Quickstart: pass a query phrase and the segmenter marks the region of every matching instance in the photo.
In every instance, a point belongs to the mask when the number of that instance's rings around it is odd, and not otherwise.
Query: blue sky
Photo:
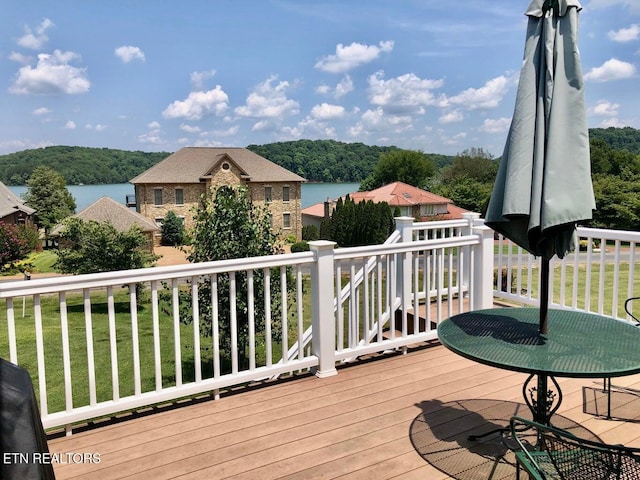
[[[530,0],[181,0],[90,1],[86,0],[3,0],[0,11],[0,154],[52,145],[71,145],[149,151],[175,151],[184,146],[242,146],[300,139],[331,139],[375,145],[391,145],[433,153],[454,154],[475,146],[495,156],[501,155],[513,108],[526,31],[525,11]],[[625,126],[640,127],[640,0],[583,0],[580,18],[580,41],[590,127]]]

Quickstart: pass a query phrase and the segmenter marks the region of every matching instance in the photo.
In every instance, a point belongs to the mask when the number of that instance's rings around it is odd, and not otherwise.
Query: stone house
[[[210,192],[212,188],[224,185],[242,185],[248,188],[251,201],[258,205],[267,205],[271,214],[272,226],[275,232],[284,237],[291,235],[300,240],[302,231],[301,212],[301,186],[305,179],[245,148],[213,147],[184,147],[130,181],[135,186],[135,206],[137,212],[160,225],[167,212],[173,211],[178,217],[182,218],[187,229],[193,226],[195,210],[199,207],[201,196]]]

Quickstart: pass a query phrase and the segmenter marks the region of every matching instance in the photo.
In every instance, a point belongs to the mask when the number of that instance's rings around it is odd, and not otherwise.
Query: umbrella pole
[[[543,257],[541,259],[541,274],[540,297],[540,334],[547,334],[548,328],[548,314],[549,292],[550,259]]]

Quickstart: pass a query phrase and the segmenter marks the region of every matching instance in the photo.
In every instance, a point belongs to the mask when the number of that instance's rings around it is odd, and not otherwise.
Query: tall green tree
[[[169,211],[165,216],[162,222],[161,231],[161,241],[163,245],[174,246],[182,245],[184,240],[184,225],[182,220],[173,211]]]
[[[140,228],[135,226],[124,232],[117,231],[112,224],[106,222],[84,221],[73,217],[66,220],[59,241],[61,247],[58,253],[58,259],[54,267],[63,273],[82,274],[121,270],[137,269],[152,266],[158,257],[154,255],[149,247],[149,241]]]
[[[366,191],[375,189],[387,184],[399,181],[413,186],[420,187],[424,185],[428,178],[435,174],[436,169],[432,160],[427,155],[420,151],[408,150],[393,150],[382,154],[372,173],[361,184],[360,191]]]
[[[252,204],[245,187],[222,186],[207,196],[202,197],[201,205],[195,217],[195,226],[191,234],[193,251],[188,258],[190,262],[201,262],[251,257],[281,253],[282,249],[276,235],[272,231],[269,213],[266,208]],[[221,348],[230,356],[232,347],[231,317],[232,313],[230,294],[232,282],[235,286],[235,311],[237,326],[238,357],[245,362],[249,336],[249,287],[252,280],[254,306],[253,310],[256,332],[264,331],[266,321],[265,298],[265,271],[253,271],[252,278],[244,271],[233,273],[221,273],[216,276],[217,308]],[[198,292],[200,323],[206,336],[212,334],[213,307],[212,302],[212,279],[208,277],[199,281]],[[271,305],[271,326],[276,340],[281,333],[281,322],[282,300],[279,272],[273,272],[269,282]],[[183,291],[181,305],[181,319],[185,324],[193,320],[192,299]]]
[[[371,200],[356,203],[347,195],[344,201],[339,199],[330,218],[322,231],[326,235],[326,239],[334,241],[341,247],[361,246],[365,245],[382,244],[394,230],[394,223],[391,208],[386,202],[375,203]]]
[[[44,228],[46,236],[48,235],[51,229],[60,222],[74,213],[76,206],[75,200],[66,187],[65,179],[56,171],[46,166],[37,166],[27,181],[27,190],[23,196],[26,204],[36,210],[36,216],[40,227]]]

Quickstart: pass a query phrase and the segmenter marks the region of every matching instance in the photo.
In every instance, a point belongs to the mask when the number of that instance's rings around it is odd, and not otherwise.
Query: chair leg
[[[603,380],[604,390],[605,395],[606,393],[607,401],[607,419],[611,419],[611,379],[610,377],[608,378],[604,378]]]

